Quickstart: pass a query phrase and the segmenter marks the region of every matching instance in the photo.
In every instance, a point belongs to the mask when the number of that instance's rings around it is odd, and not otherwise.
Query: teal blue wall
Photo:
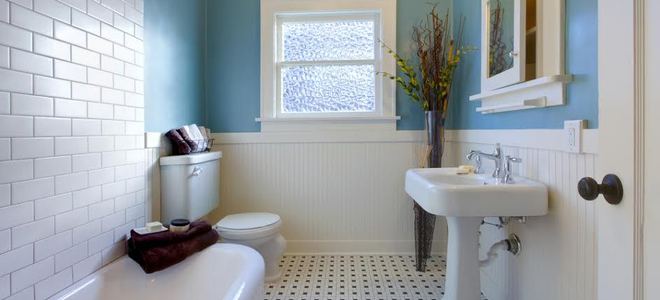
[[[196,123],[203,124],[205,119],[204,57],[205,35],[205,0],[145,0],[145,127],[147,131],[155,131],[162,132],[185,124]]]
[[[200,0],[188,1],[166,0],[145,0],[146,78],[146,128],[151,131],[162,131],[187,123],[205,123],[215,132],[260,132],[260,124],[254,121],[260,114],[260,39],[259,0]],[[597,0],[566,0],[566,70],[576,78],[568,87],[568,104],[560,107],[486,115],[475,113],[477,103],[468,102],[468,97],[480,91],[480,60],[478,51],[467,55],[457,72],[452,98],[449,128],[464,129],[562,128],[564,119],[587,119],[590,128],[598,128],[597,61]],[[420,21],[430,9],[429,0],[398,0],[397,49],[403,56],[412,57],[410,34],[412,26]],[[481,9],[479,0],[454,1],[452,12],[457,22],[459,16],[466,16],[465,44],[480,46]],[[397,114],[403,118],[398,123],[398,130],[418,130],[424,127],[422,110],[399,90],[396,104]],[[444,0],[438,9],[443,12],[450,7],[449,0]]]
[[[589,128],[598,128],[597,35],[597,0],[566,0],[566,73],[574,75],[574,80],[568,87],[568,103],[564,106],[540,109],[484,115],[474,112],[479,103],[468,102],[468,96],[480,93],[480,55],[478,51],[467,56],[457,71],[451,106],[451,118],[448,123],[448,127],[456,129],[485,129],[562,128],[564,120],[572,120],[583,119],[588,121]],[[480,46],[480,35],[481,1],[475,0],[467,1],[454,1],[454,14],[456,21],[458,16],[463,16],[467,17],[464,40],[466,44]]]
[[[208,40],[206,77],[208,81],[207,91],[208,119],[208,126],[215,132],[255,132],[260,131],[260,124],[255,121],[260,115],[260,0],[209,0],[208,5],[208,23],[207,28]]]
[[[260,124],[254,121],[260,114],[260,11],[259,0],[217,0],[208,2],[208,24],[207,91],[208,123],[214,132],[253,132],[260,131]],[[410,55],[410,37],[412,25],[417,24],[430,9],[429,0],[398,0],[397,48],[406,56]],[[410,130],[423,129],[423,111],[400,91],[397,94],[397,114],[403,117],[397,127],[402,130]],[[448,0],[444,0],[438,9],[443,12],[449,9]]]

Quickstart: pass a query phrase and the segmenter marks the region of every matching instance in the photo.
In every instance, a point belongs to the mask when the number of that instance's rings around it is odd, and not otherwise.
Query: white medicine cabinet
[[[470,101],[481,101],[481,106],[476,110],[484,114],[561,105],[566,103],[566,88],[573,76],[564,73],[564,47],[565,35],[564,0],[482,0],[481,71],[481,93],[470,97]]]

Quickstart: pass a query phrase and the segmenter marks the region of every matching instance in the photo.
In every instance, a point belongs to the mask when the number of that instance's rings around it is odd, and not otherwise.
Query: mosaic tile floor
[[[266,284],[264,300],[441,300],[443,293],[446,260],[438,255],[429,259],[427,273],[415,272],[413,256],[386,255],[382,256],[338,255],[308,255],[306,256],[285,256],[282,260],[283,275],[279,281]]]

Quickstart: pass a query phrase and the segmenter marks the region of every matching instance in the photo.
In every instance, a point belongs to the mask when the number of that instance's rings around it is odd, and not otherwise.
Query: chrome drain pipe
[[[511,253],[516,256],[521,252],[522,248],[522,243],[518,236],[514,234],[511,234],[508,239],[502,240],[492,245],[486,255],[485,259],[479,261],[480,267],[485,267],[491,265],[498,256],[498,252],[505,250]]]

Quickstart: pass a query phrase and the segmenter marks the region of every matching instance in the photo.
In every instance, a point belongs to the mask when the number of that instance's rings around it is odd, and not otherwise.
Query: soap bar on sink
[[[462,165],[457,168],[457,175],[466,175],[473,174],[475,170],[474,166],[468,165]]]

